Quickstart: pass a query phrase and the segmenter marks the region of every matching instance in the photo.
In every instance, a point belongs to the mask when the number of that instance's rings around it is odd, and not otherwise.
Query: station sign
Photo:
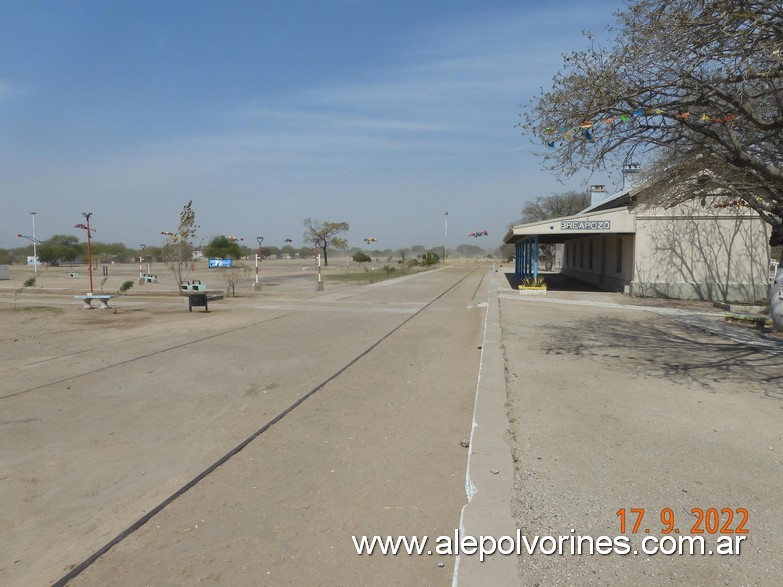
[[[582,221],[574,220],[560,221],[560,230],[581,230],[590,231],[611,230],[611,220]]]

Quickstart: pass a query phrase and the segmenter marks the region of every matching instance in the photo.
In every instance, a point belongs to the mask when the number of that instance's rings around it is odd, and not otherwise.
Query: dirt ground
[[[524,300],[510,293],[501,300],[511,430],[516,468],[516,518],[525,535],[614,537],[621,534],[619,510],[625,509],[628,525],[625,532],[638,555],[523,555],[518,564],[523,585],[777,585],[783,565],[781,550],[783,510],[783,343],[773,342],[769,352],[694,328],[700,319],[708,326],[721,322],[720,317],[653,313],[643,308],[619,308],[609,296],[583,296],[581,302],[570,296],[551,297],[544,301]],[[737,529],[743,507],[749,514],[740,556],[643,554],[640,548],[642,538],[665,536],[670,514],[677,525],[672,535],[696,535],[697,509],[705,511],[716,508],[722,526],[734,515],[727,531]],[[717,532],[703,534],[709,549],[715,550]],[[631,532],[638,515],[632,509],[646,512],[636,533]],[[736,325],[739,332],[769,343],[755,332]],[[697,304],[690,310],[710,310]]]
[[[0,283],[0,433],[2,444],[0,507],[7,532],[0,533],[0,582],[10,585],[44,584],[57,579],[253,432],[420,309],[439,287],[458,278],[444,273],[395,287],[381,284],[357,289],[327,281],[332,267],[324,271],[327,290],[316,294],[316,274],[308,260],[264,265],[258,289],[248,277],[237,289],[239,297],[189,312],[170,275],[110,300],[111,310],[84,310],[74,296],[90,288],[83,267],[73,279],[68,268],[41,270],[33,287],[22,286],[33,269],[12,267],[12,281]],[[637,546],[645,529],[660,537],[663,513],[672,510],[682,534],[690,533],[694,508],[749,512],[747,537],[740,556],[521,555],[519,585],[777,584],[782,568],[783,377],[780,334],[766,334],[767,351],[753,344],[762,334],[734,324],[731,339],[698,327],[724,324],[711,304],[631,299],[601,292],[551,292],[545,300],[523,299],[500,276],[500,318],[508,409],[509,440],[515,465],[514,486],[508,490],[518,528],[527,536],[620,536],[618,511],[645,508],[645,525],[629,538]],[[346,538],[351,534],[449,534],[464,500],[465,447],[475,386],[486,280],[467,265],[456,271],[467,280],[357,366],[236,460],[80,575],[73,584],[317,584],[385,582],[405,584],[449,584],[451,572],[426,557],[356,557]],[[116,292],[123,282],[138,278],[138,266],[109,266],[104,292]],[[207,268],[198,268],[188,278],[204,280],[210,290],[226,293]],[[317,507],[311,497],[323,491],[324,501]],[[326,350],[321,341],[340,333]]]
[[[171,292],[174,282],[142,286],[110,301],[111,310],[84,309],[73,296],[86,290],[82,281],[75,287],[66,269],[39,276],[35,288],[23,288],[24,272],[0,290],[0,410],[0,524],[8,530],[0,534],[0,584],[9,585],[47,584],[57,580],[269,423],[274,426],[71,581],[73,585],[205,584],[369,584],[383,577],[396,584],[450,584],[451,568],[427,557],[358,557],[350,538],[353,534],[448,534],[457,527],[464,494],[466,449],[459,443],[469,435],[483,315],[477,302],[485,268],[425,273],[417,277],[356,288],[327,282],[325,292],[315,292],[316,273],[290,262],[274,271],[267,266],[260,293],[245,282],[234,297],[188,312],[186,300]],[[114,291],[137,271],[112,267],[103,291]],[[210,272],[202,278],[212,290]]]

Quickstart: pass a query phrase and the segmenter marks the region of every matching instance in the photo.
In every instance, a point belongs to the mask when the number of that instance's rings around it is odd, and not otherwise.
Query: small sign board
[[[210,258],[208,261],[209,265],[209,268],[228,268],[232,267],[233,261],[232,259],[214,259]]]

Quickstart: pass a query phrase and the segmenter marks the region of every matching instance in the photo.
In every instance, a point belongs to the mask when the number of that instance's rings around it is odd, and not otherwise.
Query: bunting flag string
[[[643,109],[637,109],[630,112],[596,121],[586,120],[578,126],[569,127],[565,126],[556,128],[551,126],[545,128],[546,133],[551,135],[557,132],[563,133],[563,140],[569,140],[575,137],[582,136],[589,142],[593,142],[595,137],[595,129],[597,125],[625,123],[632,119],[644,116],[663,116],[667,113],[661,109],[655,109],[647,111]],[[732,114],[717,116],[703,114],[697,117],[700,123],[708,123],[725,124],[733,121],[737,118],[737,114]],[[684,121],[691,119],[691,112],[682,112],[672,116],[677,120]],[[553,140],[547,142],[547,146],[554,148],[557,141]]]

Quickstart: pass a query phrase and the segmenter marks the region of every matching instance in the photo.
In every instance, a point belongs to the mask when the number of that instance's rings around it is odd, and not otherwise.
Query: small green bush
[[[440,260],[440,256],[432,250],[422,255],[421,264],[425,266],[430,266],[437,265]]]
[[[34,276],[29,278],[23,283],[24,287],[32,287],[35,285],[36,281],[36,277]]]
[[[131,280],[126,280],[128,281],[123,282],[119,290],[120,293],[124,293],[131,289],[135,283]]]
[[[370,256],[365,253],[361,252],[358,252],[353,255],[353,260],[358,263],[371,262],[372,260]]]

